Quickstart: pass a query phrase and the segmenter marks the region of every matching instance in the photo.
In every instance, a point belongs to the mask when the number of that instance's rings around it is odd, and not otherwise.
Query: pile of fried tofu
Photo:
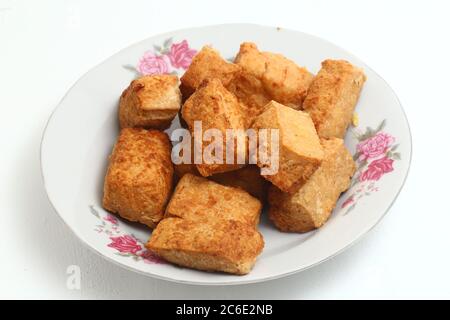
[[[103,208],[128,220],[140,222],[154,229],[146,247],[166,260],[177,265],[207,271],[216,271],[242,275],[250,272],[264,246],[264,240],[258,228],[262,208],[267,205],[270,219],[278,230],[285,232],[307,232],[323,225],[328,219],[341,193],[348,189],[355,170],[355,164],[343,141],[366,78],[362,70],[343,60],[325,60],[316,76],[280,54],[260,51],[254,43],[241,43],[240,49],[233,63],[227,61],[212,47],[206,46],[195,55],[190,66],[181,79],[173,75],[149,75],[133,80],[120,97],[119,110],[120,134],[110,157],[104,184]],[[214,128],[224,132],[228,129],[279,129],[277,173],[262,175],[260,169],[268,164],[258,160],[254,164],[216,163],[189,163],[173,164],[171,157],[172,145],[165,131],[178,114],[182,125],[195,136],[194,121],[201,121],[204,129]],[[266,149],[272,152],[270,141],[259,141]]]

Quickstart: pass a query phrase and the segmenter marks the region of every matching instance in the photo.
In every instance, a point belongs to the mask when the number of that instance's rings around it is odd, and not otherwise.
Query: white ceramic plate
[[[197,284],[240,284],[267,280],[291,274],[318,264],[344,250],[375,226],[385,214],[399,193],[407,175],[411,154],[411,138],[408,123],[397,97],[385,81],[360,60],[337,46],[319,38],[299,32],[277,28],[243,24],[232,24],[182,30],[152,37],[121,51],[86,73],[69,91],[51,116],[43,136],[41,151],[42,172],[49,199],[60,216],[81,241],[105,258],[131,270],[155,277],[179,282]],[[189,64],[191,55],[207,43],[219,50],[225,58],[233,58],[243,40],[257,43],[261,50],[279,52],[315,73],[319,70],[321,61],[327,58],[345,59],[365,70],[368,78],[356,109],[359,116],[359,125],[350,129],[346,137],[346,144],[357,160],[358,168],[351,189],[342,195],[329,221],[320,229],[304,234],[291,234],[278,232],[268,221],[264,212],[260,228],[265,240],[265,247],[250,275],[240,276],[203,272],[179,267],[162,262],[145,250],[143,245],[152,233],[148,228],[116,218],[101,208],[102,188],[108,157],[118,134],[117,106],[119,94],[140,73],[175,72],[181,75]]]

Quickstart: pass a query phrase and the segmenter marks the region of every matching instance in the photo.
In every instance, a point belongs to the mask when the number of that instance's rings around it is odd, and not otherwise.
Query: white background
[[[24,1],[0,0],[0,266],[0,298],[176,298],[275,298],[279,299],[330,298],[450,298],[450,173],[450,102],[450,8],[447,1],[231,1]],[[398,94],[408,117],[413,135],[413,156],[410,174],[401,194],[385,219],[361,241],[342,254],[314,268],[293,276],[264,283],[230,287],[201,287],[181,285],[153,279],[124,270],[103,260],[82,245],[62,223],[47,200],[41,179],[39,165],[39,144],[46,120],[63,95],[77,79],[89,69],[119,50],[144,38],[173,29],[230,22],[249,22],[295,29],[325,38],[354,53],[382,76]],[[81,290],[67,290],[66,285],[66,268],[71,264],[79,265],[82,272]]]

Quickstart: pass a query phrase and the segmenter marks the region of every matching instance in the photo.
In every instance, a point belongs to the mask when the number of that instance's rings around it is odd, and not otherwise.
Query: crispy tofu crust
[[[223,138],[223,164],[215,163],[209,164],[203,159],[202,163],[196,165],[198,170],[202,176],[209,176],[216,173],[225,172],[239,169],[244,166],[241,164],[226,164],[226,129],[241,129],[244,135],[245,125],[241,110],[241,105],[235,96],[228,91],[222,84],[220,80],[215,79],[205,80],[197,90],[184,104],[182,110],[182,116],[188,126],[193,137],[196,138],[196,134],[194,130],[194,121],[201,121],[203,132],[209,129],[221,130]],[[202,155],[209,144],[208,142],[203,142],[203,146],[201,151]],[[237,159],[237,150],[235,150],[235,159]],[[247,154],[243,154],[244,160]],[[203,139],[202,135],[199,140]],[[238,143],[235,143],[236,148]]]
[[[187,173],[180,180],[166,209],[165,218],[157,226],[147,244],[147,248],[168,261],[178,265],[206,271],[219,271],[236,274],[246,274],[251,270],[264,245],[262,235],[256,230],[262,206],[259,200],[240,189],[221,185],[205,178]]]
[[[279,54],[259,51],[255,43],[245,42],[241,44],[239,52],[235,59],[235,63],[243,69],[236,73],[235,79],[228,87],[248,108],[248,116],[252,119],[264,111],[264,107],[270,100],[274,100],[285,105],[295,109],[300,109],[305,96],[314,76],[304,68],[299,66],[294,62]]]
[[[240,188],[244,190],[254,197],[259,199],[264,204],[267,194],[268,182],[260,174],[260,169],[255,165],[248,165],[240,169],[212,175],[207,178],[211,180],[223,185],[233,187]],[[191,163],[174,164],[174,168],[175,174],[178,179],[181,179],[184,175],[189,173],[193,175],[201,176],[197,169],[196,165],[194,163],[194,149],[191,152]]]
[[[216,174],[209,177],[212,180],[223,185],[238,188],[244,190],[254,197],[258,199],[263,203],[266,201],[267,190],[268,188],[268,182],[260,174],[260,168],[255,165],[248,165],[238,170]]]
[[[242,189],[244,190],[254,197],[259,199],[264,204],[267,193],[268,183],[260,174],[260,169],[255,165],[246,165],[246,166],[237,170],[220,173],[209,176],[208,179],[209,179],[223,185]],[[177,178],[180,179],[187,173],[198,176],[201,176],[197,169],[196,165],[194,163],[194,149],[191,152],[191,163],[174,164],[174,171]]]
[[[174,172],[178,179],[181,179],[185,174],[200,175],[200,174],[197,169],[196,165],[192,163],[190,164],[180,163],[182,164],[174,164]]]
[[[154,75],[150,76],[144,76],[138,79],[132,81],[128,88],[121,95],[119,106],[119,120],[121,128],[134,127],[146,128],[165,129],[169,127],[173,119],[177,114],[181,106],[181,94],[178,85],[178,77],[171,75]]]
[[[277,173],[273,175],[262,175],[268,180],[284,192],[295,193],[311,176],[319,167],[324,156],[322,147],[311,119],[307,113],[287,107],[272,100],[266,107],[266,111],[257,117],[254,122],[252,127],[256,129],[279,129],[279,168]],[[272,154],[270,139],[267,139],[265,148]],[[262,168],[268,165],[258,159],[257,165]],[[259,141],[259,148],[263,147]]]
[[[236,72],[240,71],[240,67],[223,59],[218,51],[209,46],[204,46],[194,57],[188,69],[181,78],[181,89],[184,99],[187,99],[201,84],[205,80],[215,78],[220,80],[226,87],[231,82]]]
[[[366,77],[362,69],[360,69],[343,60],[326,60],[322,62],[322,67],[312,83],[305,100],[302,108],[310,114],[315,124],[319,136],[326,138],[331,137],[343,138],[350,123]]]
[[[271,101],[271,97],[269,93],[267,93],[262,83],[261,79],[250,73],[244,70],[240,70],[235,75],[234,79],[226,88],[235,95],[241,103],[246,128],[250,127],[256,117],[264,111],[264,107]]]
[[[173,164],[175,175],[177,179],[181,179],[185,174],[189,173],[195,175],[200,175],[199,171],[198,171],[196,166],[194,163],[194,151],[195,153],[194,139],[192,138],[190,144],[191,142],[191,152],[190,163],[187,163]],[[183,158],[183,150],[185,149],[181,149],[179,156]],[[186,123],[186,127],[183,126],[183,128],[189,129]],[[184,143],[184,141],[182,142],[178,142],[180,143]],[[182,119],[181,116],[180,114],[180,119]]]
[[[177,217],[192,220],[200,221],[205,220],[233,220],[248,224],[254,227],[257,227],[262,206],[260,201],[241,189],[222,185],[204,178],[190,174],[185,174],[178,183],[173,195],[168,204],[166,210],[165,217]]]
[[[325,154],[324,159],[320,167],[311,177],[296,193],[292,194],[285,193],[273,186],[269,188],[269,216],[271,220],[279,230],[287,232],[306,232],[322,226],[328,219],[335,206],[340,194],[349,188],[352,176],[355,174],[356,167],[351,155],[346,148],[342,139],[334,138],[328,139],[321,139]]]
[[[181,266],[208,271],[220,271],[240,275],[247,274],[252,268],[257,257],[262,251],[264,244],[261,234],[253,227],[245,223],[233,220],[212,220],[207,223],[201,223],[192,220],[177,218],[167,218],[162,221],[153,232],[152,236],[146,245],[148,249],[154,252],[168,261]]]
[[[122,217],[131,221],[138,221],[152,228],[163,218],[165,207],[172,191],[173,175],[173,169],[170,154],[171,147],[170,142],[166,134],[159,131],[133,128],[126,128],[121,130],[119,137],[113,149],[104,183],[103,207],[110,212],[117,213]]]

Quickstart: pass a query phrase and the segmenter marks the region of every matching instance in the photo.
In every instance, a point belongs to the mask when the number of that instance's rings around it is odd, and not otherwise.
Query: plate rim
[[[302,34],[306,36],[318,39],[336,47],[350,56],[364,62],[352,53],[328,40],[315,35],[294,29],[251,23],[224,23],[176,29],[171,31],[151,35],[141,40],[135,42],[117,51],[90,68],[79,77],[69,88],[61,98],[51,112],[44,127],[41,138],[39,152],[39,157],[40,171],[46,196],[53,209],[63,223],[81,243],[91,251],[110,262],[127,270],[149,277],[181,284],[208,286],[221,286],[244,285],[269,281],[293,275],[314,267],[335,257],[348,249],[360,241],[373,229],[377,226],[390,210],[396,201],[404,186],[409,175],[411,165],[413,150],[413,142],[411,129],[408,118],[397,94],[385,79],[382,77],[368,65],[364,63],[366,68],[378,76],[392,92],[399,106],[407,127],[410,149],[410,154],[407,160],[407,168],[401,184],[390,204],[380,217],[370,227],[363,231],[348,244],[324,258],[309,265],[290,271],[256,279],[247,279],[228,281],[219,281],[211,282],[179,279],[143,271],[129,266],[119,261],[107,256],[92,246],[72,228],[60,213],[54,204],[48,191],[43,165],[43,149],[48,127],[57,111],[71,90],[89,73],[94,69],[118,54],[138,44],[155,37],[162,37],[183,31],[187,31],[215,27],[245,27],[274,28]]]

